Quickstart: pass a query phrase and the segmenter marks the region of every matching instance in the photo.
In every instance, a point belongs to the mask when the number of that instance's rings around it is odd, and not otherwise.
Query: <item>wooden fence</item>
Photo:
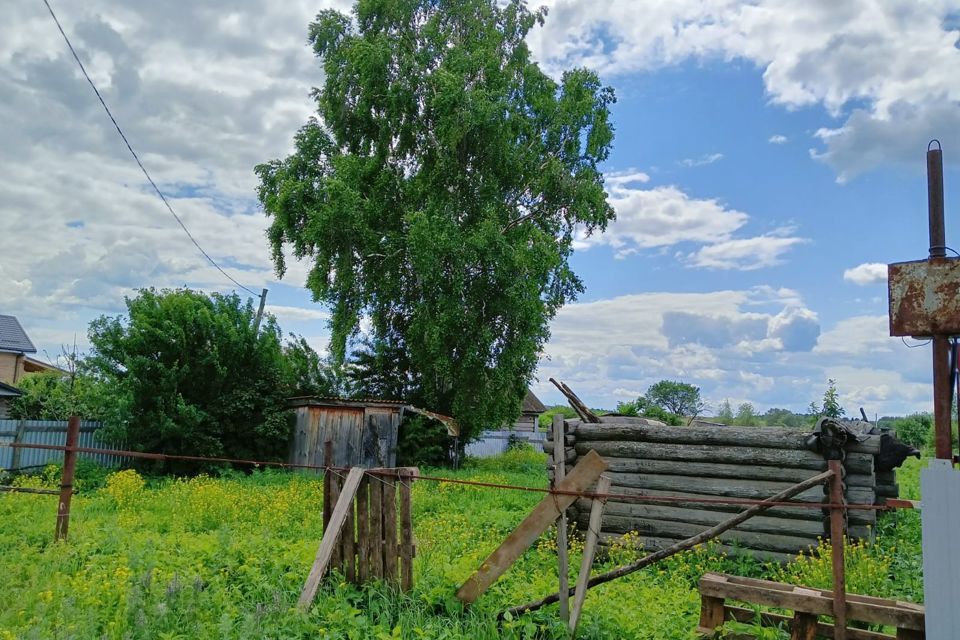
[[[364,473],[355,494],[342,496],[352,501],[335,544],[329,568],[340,570],[348,581],[359,584],[374,580],[380,580],[397,585],[405,592],[413,588],[413,560],[416,553],[412,521],[411,483],[418,472],[417,468],[390,469],[394,476]],[[323,515],[325,534],[344,487],[344,477],[330,472],[325,474]]]
[[[63,451],[13,448],[3,445],[12,443],[64,446],[66,443],[67,421],[21,420],[0,420],[0,469],[11,470],[32,469],[63,462]],[[102,425],[98,422],[81,421],[78,446],[89,448],[103,447],[105,443],[97,435]],[[114,455],[79,453],[80,457],[108,467],[118,467],[130,462],[129,458]],[[122,445],[111,444],[111,448],[124,449]]]
[[[806,446],[807,431],[777,427],[672,427],[644,418],[608,417],[598,424],[569,420],[565,424],[565,459],[568,466],[592,449],[607,461],[613,492],[633,495],[759,499],[764,499],[827,468],[827,460]],[[606,503],[601,526],[601,543],[609,544],[629,531],[639,533],[639,543],[649,549],[665,548],[727,518],[743,508],[736,505],[711,505],[683,503],[640,504],[611,500]],[[777,506],[719,536],[723,548],[742,547],[765,559],[784,560],[815,545],[825,533],[825,515],[819,509]],[[845,499],[848,504],[873,505],[877,500],[874,464],[880,445],[879,435],[848,446],[845,459]],[[856,538],[869,538],[876,523],[876,512],[871,510],[849,510],[849,536]],[[572,508],[572,516],[582,530],[586,527],[592,501],[580,498]],[[798,495],[793,500],[811,503],[825,502],[823,489],[817,486]],[[543,448],[550,454],[553,450],[552,433]]]

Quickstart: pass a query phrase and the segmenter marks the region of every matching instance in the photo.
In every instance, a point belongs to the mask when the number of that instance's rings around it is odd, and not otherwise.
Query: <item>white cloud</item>
[[[826,354],[864,355],[891,352],[902,344],[898,340],[889,336],[889,323],[887,315],[878,316],[855,316],[841,320],[831,329],[820,334],[815,352]]]
[[[732,269],[747,271],[783,264],[783,254],[796,245],[808,242],[805,238],[789,235],[793,229],[785,229],[780,232],[747,238],[735,238],[712,244],[703,247],[689,256],[690,266],[725,270]]]
[[[124,6],[98,0],[59,7],[61,21],[112,109],[149,170],[200,244],[235,278],[254,291],[274,280],[265,233],[267,219],[256,210],[254,165],[287,152],[293,134],[312,110],[308,92],[323,76],[303,38],[318,6],[307,2],[271,3],[261,0],[240,0],[226,13],[185,1]],[[88,87],[42,6],[17,4],[0,26],[0,140],[3,197],[0,201],[0,253],[21,257],[4,263],[0,308],[39,318],[81,308],[93,313],[121,311],[122,298],[140,286],[186,286],[223,291],[233,286],[199,254],[148,186]]]
[[[828,378],[836,378],[844,406],[854,413],[860,405],[871,413],[891,414],[930,409],[929,350],[908,348],[888,337],[885,316],[861,316],[843,320],[821,332],[818,314],[804,305],[795,292],[786,288],[766,286],[751,289],[695,293],[653,293],[624,296],[564,307],[552,324],[552,337],[537,373],[541,381],[551,376],[567,381],[590,406],[612,407],[619,401],[633,397],[660,379],[680,379],[701,386],[705,398],[750,399],[760,411],[775,405],[803,411],[810,401],[821,398]],[[560,400],[549,384],[534,387],[548,399]],[[755,309],[761,305],[771,310],[760,314]]]
[[[860,286],[883,283],[887,281],[887,265],[882,263],[864,263],[855,267],[845,270],[843,274],[843,279]]]
[[[275,316],[280,320],[297,321],[304,321],[327,320],[330,316],[329,312],[325,310],[316,308],[308,308],[292,306],[270,305],[265,305],[265,311]]]
[[[709,154],[705,154],[697,158],[688,158],[681,160],[678,164],[684,167],[697,167],[712,164],[720,160],[725,156],[721,153],[713,153]]]
[[[788,227],[756,238],[735,238],[733,234],[746,225],[749,219],[747,213],[724,206],[719,200],[692,198],[676,186],[638,187],[637,183],[647,183],[650,178],[645,172],[629,171],[607,175],[606,180],[610,201],[617,214],[617,219],[611,223],[603,234],[577,234],[573,247],[583,250],[604,244],[613,248],[618,259],[646,249],[669,247],[683,243],[704,245],[701,249],[685,257],[690,266],[723,269],[753,270],[782,263],[783,253],[805,240],[791,235],[794,230]]]
[[[778,145],[788,143],[788,138],[781,134],[776,134],[771,136],[768,140],[769,143]]]
[[[605,75],[624,74],[678,64],[689,59],[744,59],[762,69],[764,86],[771,102],[789,108],[821,104],[834,116],[842,117],[851,103],[858,107],[834,136],[824,139],[825,149],[816,156],[831,165],[844,180],[883,162],[913,160],[917,150],[911,142],[945,134],[955,140],[960,126],[960,53],[957,26],[946,18],[958,9],[954,1],[885,2],[878,0],[850,0],[846,2],[791,2],[787,0],[758,0],[750,3],[731,0],[658,0],[642,3],[620,0],[591,3],[580,0],[554,0],[548,4],[551,12],[545,28],[532,36],[534,52],[554,70],[578,63],[599,69]]]

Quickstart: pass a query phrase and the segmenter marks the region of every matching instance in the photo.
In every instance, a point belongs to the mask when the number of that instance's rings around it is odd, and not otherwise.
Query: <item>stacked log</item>
[[[675,427],[644,418],[606,417],[599,424],[570,420],[565,423],[565,455],[567,465],[575,464],[577,458],[593,449],[607,461],[612,485],[610,492],[634,496],[676,496],[694,499],[711,498],[765,499],[828,468],[823,456],[807,448],[808,431],[778,427],[689,426]],[[639,542],[648,548],[658,549],[695,534],[746,508],[741,505],[703,504],[679,502],[641,504],[611,499],[607,502],[600,530],[601,541],[609,543],[629,532],[639,533]],[[796,507],[775,507],[720,536],[721,547],[745,549],[763,558],[783,560],[816,545],[825,532],[826,513],[819,509]],[[873,465],[880,446],[879,436],[869,436],[847,447],[845,457],[845,498],[849,504],[874,504],[877,498],[877,478]],[[856,538],[869,538],[876,522],[875,510],[850,510],[848,534]],[[580,498],[572,508],[571,518],[585,529],[592,501]],[[825,502],[825,492],[820,486],[798,495],[794,500],[809,503]],[[552,454],[553,440],[546,441],[543,448]]]

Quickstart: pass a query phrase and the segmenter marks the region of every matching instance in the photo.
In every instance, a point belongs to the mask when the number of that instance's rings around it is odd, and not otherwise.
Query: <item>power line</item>
[[[167,209],[202,255],[222,274],[239,288],[255,296],[261,296],[243,285],[227,273],[201,246],[188,229],[152,178],[129,142],[98,89],[90,77],[66,33],[60,23],[48,0],[43,0],[45,5],[86,80],[93,90],[106,113],[132,156],[151,185],[165,205]]]

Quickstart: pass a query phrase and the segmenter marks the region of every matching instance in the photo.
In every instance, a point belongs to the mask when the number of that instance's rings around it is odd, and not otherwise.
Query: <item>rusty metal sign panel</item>
[[[960,258],[934,258],[927,260],[888,264],[888,284],[890,335],[922,337],[936,335],[960,335]]]

